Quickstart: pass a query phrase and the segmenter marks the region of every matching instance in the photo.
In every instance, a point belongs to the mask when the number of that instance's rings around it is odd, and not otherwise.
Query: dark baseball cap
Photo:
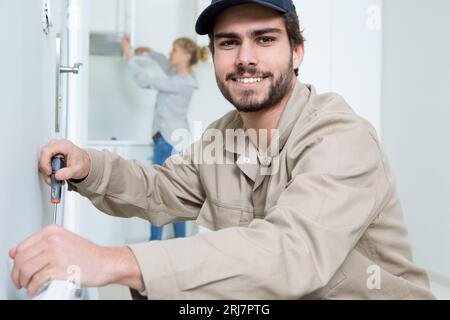
[[[292,0],[212,0],[210,5],[201,13],[198,19],[195,27],[196,31],[199,35],[205,35],[209,33],[212,29],[217,16],[225,10],[234,6],[251,3],[258,4],[272,9],[281,13],[296,12],[296,10]]]

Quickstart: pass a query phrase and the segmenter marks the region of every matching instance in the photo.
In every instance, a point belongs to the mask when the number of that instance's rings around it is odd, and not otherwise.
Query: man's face
[[[233,7],[225,11],[218,17],[214,29],[214,63],[218,85],[223,95],[241,112],[257,112],[276,106],[291,91],[295,78],[294,69],[298,68],[303,57],[303,48],[291,49],[283,18],[279,13],[264,7],[252,4],[246,4]]]

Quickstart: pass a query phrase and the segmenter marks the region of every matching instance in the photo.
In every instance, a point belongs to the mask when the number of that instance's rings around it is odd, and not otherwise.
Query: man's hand
[[[129,248],[113,248],[101,247],[58,226],[52,225],[33,235],[14,248],[10,250],[9,255],[14,261],[14,267],[12,273],[12,279],[17,289],[26,288],[30,296],[34,296],[42,285],[51,280],[66,280],[74,278],[73,270],[80,270],[80,286],[99,287],[114,283],[125,285],[140,291],[145,289],[140,270],[135,257]]]
[[[45,180],[49,186],[51,182],[50,176],[52,172],[51,165],[51,161],[52,157],[58,154],[64,154],[66,161],[66,167],[60,170],[56,174],[56,179],[60,181],[65,181],[70,179],[74,179],[78,180],[86,178],[89,173],[91,166],[91,161],[88,153],[67,140],[53,140],[48,144],[42,147],[41,150],[39,165],[39,169]]]

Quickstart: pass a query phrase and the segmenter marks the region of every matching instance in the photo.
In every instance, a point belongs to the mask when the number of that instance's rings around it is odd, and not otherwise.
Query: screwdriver
[[[57,224],[57,207],[61,202],[62,188],[63,182],[57,180],[55,176],[56,172],[65,167],[65,159],[62,154],[58,154],[53,157],[51,163],[52,170],[51,179],[51,202],[54,206],[53,213],[53,224]]]

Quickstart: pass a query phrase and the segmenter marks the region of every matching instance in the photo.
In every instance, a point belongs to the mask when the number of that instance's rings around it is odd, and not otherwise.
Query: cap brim
[[[273,4],[265,2],[267,1],[255,0],[231,0],[229,1],[221,1],[211,5],[204,10],[199,17],[197,21],[195,26],[196,32],[200,35],[204,35],[208,34],[211,30],[214,22],[218,15],[225,10],[234,6],[251,3],[255,3],[282,13],[286,13],[287,10]]]

